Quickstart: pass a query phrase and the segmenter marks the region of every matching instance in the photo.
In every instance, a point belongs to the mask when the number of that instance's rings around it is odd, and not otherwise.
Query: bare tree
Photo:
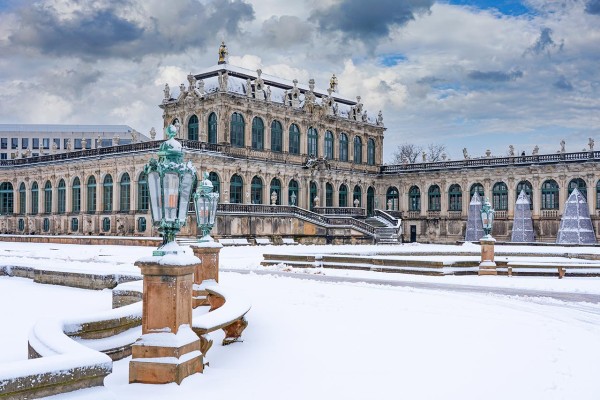
[[[424,151],[423,147],[408,143],[405,143],[398,146],[392,157],[392,163],[397,164],[402,164],[403,162],[414,163],[421,159],[422,154]],[[426,162],[432,162],[441,161],[442,155],[446,150],[446,146],[443,144],[432,143],[427,146],[426,157]]]
[[[432,143],[428,145],[427,157],[427,161],[430,162],[434,162],[441,161],[442,157],[442,155],[446,150],[446,146],[443,144],[440,144]]]

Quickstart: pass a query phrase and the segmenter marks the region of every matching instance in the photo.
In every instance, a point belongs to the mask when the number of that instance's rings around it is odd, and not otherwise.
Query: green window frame
[[[66,184],[63,178],[59,182],[57,189],[57,200],[58,202],[57,207],[58,205],[57,210],[58,214],[64,214],[66,211]]]
[[[24,183],[22,182],[19,187],[19,214],[24,215],[26,214],[26,188]]]
[[[49,180],[45,182],[44,191],[44,213],[47,214],[51,214],[52,212],[52,185],[50,181]]]
[[[0,214],[2,215],[13,214],[14,210],[14,196],[13,187],[10,182],[4,182],[0,184]]]
[[[355,136],[354,141],[354,155],[353,162],[356,164],[361,164],[362,162],[362,140],[359,136]]]
[[[264,123],[260,117],[254,117],[252,123],[252,148],[256,150],[264,150]]]
[[[542,185],[542,199],[541,208],[544,210],[559,209],[559,187],[555,180],[545,180]]]
[[[367,144],[367,164],[370,165],[375,165],[375,143],[374,139],[370,138],[369,137]]]
[[[120,182],[119,199],[119,210],[122,212],[129,212],[131,207],[131,198],[130,193],[131,181],[130,177],[128,173],[124,173],[121,178]]]
[[[281,197],[281,183],[279,179],[274,177],[271,181],[270,185],[269,196],[270,198],[271,193],[275,192],[277,194],[276,205],[281,205],[282,200]]]
[[[37,181],[32,183],[31,192],[31,214],[34,215],[38,214],[39,210],[39,190]]]
[[[105,212],[111,212],[113,207],[113,180],[111,175],[107,174],[104,179],[103,184],[103,194],[102,198],[103,210]]]
[[[240,175],[235,174],[231,177],[230,184],[230,203],[239,204],[243,202],[243,181]]]
[[[197,116],[196,115],[192,115],[189,120],[188,123],[188,140],[192,140],[197,141],[199,140],[199,121]]]
[[[399,208],[399,192],[398,188],[394,187],[388,187],[387,191],[386,192],[386,209],[389,210],[398,210]],[[391,203],[388,207],[388,204],[391,200]]]
[[[472,185],[470,189],[470,197],[471,199],[476,191],[478,194],[482,199],[482,202],[485,195],[483,186],[479,183],[476,183]]]
[[[239,113],[236,112],[231,115],[230,134],[231,145],[234,147],[245,147],[244,134],[245,124],[243,116]]]
[[[508,210],[508,189],[507,185],[503,182],[498,182],[494,184],[492,191],[492,198],[493,208],[496,210],[504,211]]]
[[[78,231],[79,226],[79,222],[78,218],[74,217],[75,218],[71,218],[71,231],[76,232]]]
[[[330,183],[326,183],[325,192],[325,206],[328,207],[333,207],[333,187]]]
[[[428,190],[428,210],[431,211],[440,211],[441,209],[441,194],[440,187],[437,185],[431,185]]]
[[[288,205],[293,206],[297,206],[299,201],[299,185],[297,181],[292,179],[289,183],[288,188]],[[293,194],[295,197],[294,201],[292,201]]]
[[[587,186],[585,181],[581,178],[575,178],[570,181],[568,185],[568,195],[570,196],[574,189],[577,188],[578,190],[586,200],[587,202]]]
[[[332,132],[330,131],[326,131],[325,135],[324,148],[324,155],[325,159],[330,160],[334,159],[334,136]]]
[[[80,180],[77,176],[73,181],[72,188],[72,212],[75,213],[79,213],[81,210],[81,185]]]
[[[360,186],[359,185],[355,185],[353,192],[353,195],[352,206],[354,206],[355,200],[358,200],[358,204],[357,207],[362,207],[362,190]]]
[[[23,218],[19,218],[18,223],[18,230],[20,231],[24,231],[25,227],[24,219]]]
[[[300,154],[300,131],[298,125],[294,124],[291,124],[289,130],[289,145],[288,152],[291,154]]]
[[[408,196],[409,204],[409,211],[419,211],[421,210],[420,191],[419,187],[415,186],[412,186],[409,190]]]
[[[145,232],[147,228],[147,224],[146,219],[145,217],[139,217],[137,221],[137,228],[138,232]]]
[[[448,193],[448,211],[462,211],[462,192],[461,188],[458,184],[454,184],[450,186]]]
[[[49,218],[44,218],[43,221],[43,231],[45,232],[49,232],[50,228],[50,222]]]
[[[310,196],[310,208],[311,212],[313,210],[315,206],[315,202],[314,200],[318,195],[318,188],[316,182],[312,181],[311,181],[309,186]]]
[[[341,184],[339,188],[338,197],[338,201],[339,207],[348,207],[347,200],[348,202],[348,189],[346,185],[345,184]]]
[[[345,162],[349,161],[348,160],[348,137],[345,133],[341,133],[340,135],[340,139],[339,146],[340,144],[339,155],[339,160]]]
[[[310,156],[314,157],[318,157],[318,132],[315,128],[311,127],[308,129],[307,144],[307,155]]]
[[[102,228],[103,232],[109,232],[110,230],[110,228],[111,222],[109,217],[104,217],[102,221]]]
[[[147,175],[143,172],[139,174],[137,189],[138,187],[138,211],[143,212],[147,212],[149,208],[149,190],[148,186]]]
[[[87,184],[87,213],[95,213],[97,206],[97,198],[96,200],[97,187],[96,180],[94,176],[89,176]]]
[[[216,114],[213,112],[209,115],[208,120],[208,142],[212,144],[216,144],[218,139],[217,132],[218,134],[218,123]]]
[[[522,190],[524,190],[526,195],[529,197],[530,206],[530,210],[534,209],[533,208],[533,197],[532,186],[530,182],[528,181],[522,181],[517,184],[515,198],[515,202],[518,198],[518,197]]]
[[[254,204],[263,204],[263,182],[261,178],[255,175],[252,179],[251,184],[251,203]]]
[[[282,152],[283,148],[282,149],[283,143],[283,132],[282,125],[279,121],[275,120],[271,122],[271,151],[278,152]]]

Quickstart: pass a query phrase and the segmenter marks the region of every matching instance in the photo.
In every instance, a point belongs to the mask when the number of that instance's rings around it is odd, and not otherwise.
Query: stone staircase
[[[365,218],[365,222],[375,228],[375,240],[376,244],[397,244],[401,243],[397,228],[393,226],[388,222],[380,218],[374,217]]]

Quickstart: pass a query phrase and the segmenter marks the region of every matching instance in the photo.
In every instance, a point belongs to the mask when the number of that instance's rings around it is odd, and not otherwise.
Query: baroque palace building
[[[566,197],[576,186],[586,197],[596,233],[599,227],[596,209],[600,209],[600,152],[594,151],[592,140],[589,151],[543,155],[495,157],[428,163],[384,165],[382,160],[385,129],[381,112],[368,115],[359,97],[354,100],[339,95],[334,74],[326,90],[317,89],[312,79],[305,85],[230,65],[226,61],[226,48],[221,45],[218,64],[188,78],[187,84],[180,84],[175,96],[166,84],[162,104],[164,126],[175,125],[186,155],[200,172],[206,171],[220,197],[219,213],[213,235],[218,238],[248,238],[265,237],[277,242],[286,237],[309,243],[368,243],[385,239],[392,241],[401,233],[403,241],[452,242],[464,239],[470,197],[477,192],[489,198],[497,212],[493,235],[500,240],[510,240],[514,206],[518,194],[523,190],[530,196],[536,241],[555,241]],[[157,236],[150,219],[148,186],[142,169],[157,152],[160,141],[148,141],[21,158],[0,160],[0,233],[16,234]],[[189,222],[180,235],[196,236],[196,225]]]

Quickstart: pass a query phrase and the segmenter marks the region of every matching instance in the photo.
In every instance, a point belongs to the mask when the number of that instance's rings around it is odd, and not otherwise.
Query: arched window
[[[50,181],[49,180],[45,183],[44,190],[44,213],[49,215],[52,211],[52,185]]]
[[[292,154],[299,154],[300,152],[300,131],[298,125],[294,124],[291,124],[289,130],[289,153]]]
[[[339,190],[339,207],[348,207],[348,189],[346,185],[345,184],[341,184]]]
[[[568,196],[572,193],[575,188],[579,189],[578,190],[586,200],[587,202],[587,189],[585,181],[581,178],[577,178],[571,180],[568,185]]]
[[[103,184],[103,211],[107,212],[112,211],[113,205],[113,180],[111,175],[107,174],[104,179]]]
[[[348,160],[348,138],[346,134],[341,132],[340,136],[339,149],[339,160],[342,161],[347,162]]]
[[[220,180],[218,174],[215,172],[210,172],[208,178],[211,183],[212,183],[213,187],[213,192],[218,193],[220,196]]]
[[[409,197],[408,195],[409,202],[409,211],[420,211],[421,207],[420,200],[420,189],[416,186],[412,186],[409,190]]]
[[[289,183],[288,188],[288,205],[296,206],[298,203],[298,196],[299,186],[297,181],[292,179]]]
[[[278,152],[282,152],[283,141],[283,137],[282,126],[280,122],[274,119],[271,124],[271,151]]]
[[[243,181],[240,175],[235,174],[231,177],[230,184],[230,203],[243,203]]]
[[[397,188],[395,187],[389,187],[386,192],[386,210],[398,210],[399,208],[399,192]]]
[[[263,150],[264,148],[264,124],[261,118],[255,116],[252,122],[252,149]]]
[[[462,191],[460,185],[454,184],[450,186],[448,193],[448,201],[449,199],[448,208],[449,211],[462,211]]]
[[[87,212],[91,213],[95,213],[96,211],[96,180],[94,176],[90,176],[88,179],[87,186]]]
[[[72,212],[75,213],[79,213],[81,210],[81,187],[80,180],[77,176],[73,181],[72,188]]]
[[[199,123],[198,118],[196,115],[192,115],[189,120],[188,125],[188,139],[196,141],[199,140]]]
[[[441,209],[441,196],[440,189],[438,185],[433,185],[429,187],[428,194],[428,210],[431,211],[440,211]]]
[[[517,184],[516,191],[516,195],[515,200],[517,200],[520,193],[523,191],[525,192],[529,199],[530,204],[530,208],[532,211],[533,207],[532,186],[530,182],[528,181],[522,181]]]
[[[362,191],[359,185],[355,185],[353,192],[353,199],[352,206],[357,207],[361,207],[362,205]]]
[[[331,160],[334,156],[334,150],[333,152],[334,144],[333,146],[334,141],[334,137],[332,132],[330,131],[326,131],[325,135],[324,152],[325,159]]]
[[[310,210],[313,210],[315,206],[315,198],[318,197],[318,191],[317,184],[313,181],[312,182],[311,180],[310,185]]]
[[[263,182],[261,178],[257,176],[254,176],[251,182],[251,203],[254,204],[263,204]]]
[[[508,210],[508,190],[507,185],[503,182],[497,182],[493,187],[492,193],[493,201],[493,208],[496,210]]]
[[[325,206],[328,207],[333,207],[333,187],[330,183],[326,183],[325,198]]]
[[[39,211],[39,193],[38,186],[37,182],[33,182],[31,190],[31,214],[34,215],[38,213]]]
[[[374,139],[370,138],[368,139],[367,148],[367,164],[370,165],[375,165],[375,143]]]
[[[0,186],[0,215],[12,214],[14,211],[14,198],[13,187],[10,182],[3,182]]]
[[[218,139],[217,133],[218,127],[217,117],[215,113],[213,112],[209,115],[208,120],[208,143],[216,144]]]
[[[596,209],[600,209],[600,180],[599,180],[596,185]]]
[[[276,206],[281,204],[281,183],[279,179],[275,178],[274,177],[271,181],[270,185],[269,196],[271,196],[273,192],[275,192],[277,197],[275,202]]]
[[[64,179],[61,179],[58,184],[57,191],[58,191],[57,195],[58,205],[57,212],[60,214],[64,214],[66,211],[66,185]]]
[[[362,163],[362,142],[361,137],[357,136],[354,139],[354,164],[358,164]]]
[[[148,185],[147,176],[144,172],[141,172],[138,179],[138,183],[137,187],[138,193],[138,211],[143,212],[148,211],[149,207],[149,189]]]
[[[26,214],[26,188],[24,183],[22,182],[19,187],[19,214],[23,215]]]
[[[318,133],[316,129],[312,127],[311,126],[308,130],[307,153],[308,156],[318,157]]]
[[[553,180],[548,180],[543,182],[542,187],[542,202],[541,209],[559,209],[559,188],[557,183]]]
[[[484,190],[483,186],[479,183],[476,183],[472,185],[470,189],[470,197],[471,199],[475,192],[479,193],[478,194],[482,199],[483,202],[484,194]]]
[[[128,173],[124,173],[121,178],[120,185],[119,208],[121,212],[128,212],[130,209],[130,177]]]
[[[244,119],[242,115],[236,112],[232,114],[231,118],[230,131],[230,135],[231,145],[234,147],[245,147],[244,138],[244,134],[245,124]]]
[[[375,206],[375,191],[373,187],[369,187],[367,190],[367,216],[371,216],[374,214]]]

